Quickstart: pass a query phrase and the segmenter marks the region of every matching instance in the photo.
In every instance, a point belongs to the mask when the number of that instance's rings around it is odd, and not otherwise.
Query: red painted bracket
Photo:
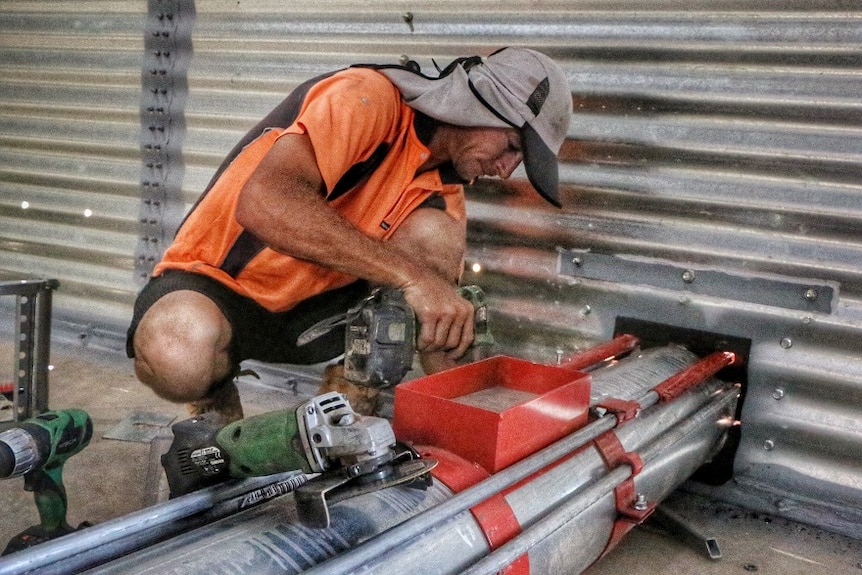
[[[637,417],[641,407],[637,401],[629,400],[624,400],[616,398],[606,398],[596,406],[604,409],[617,416],[617,426]]]
[[[653,389],[661,398],[665,402],[671,401],[686,391],[701,383],[725,367],[740,363],[742,359],[734,353],[729,351],[718,351],[707,356],[685,369],[665,380]]]
[[[631,529],[644,521],[651,515],[655,508],[655,504],[644,501],[638,501],[633,478],[643,470],[643,462],[640,456],[635,452],[626,452],[614,430],[609,430],[594,440],[594,444],[607,467],[610,472],[622,465],[629,465],[632,471],[631,476],[616,487],[614,491],[616,509],[619,515],[614,523],[610,537],[601,556],[612,550]]]

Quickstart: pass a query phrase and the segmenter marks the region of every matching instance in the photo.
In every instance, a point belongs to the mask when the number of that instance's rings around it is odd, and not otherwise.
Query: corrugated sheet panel
[[[0,279],[26,277],[59,279],[62,284],[55,297],[58,321],[73,321],[83,338],[126,321],[135,290],[132,273],[139,207],[141,68],[145,6],[138,2],[39,2],[3,2],[0,6],[0,246]]]
[[[508,183],[482,183],[469,191],[471,271],[466,279],[481,284],[490,295],[497,335],[504,349],[545,362],[611,334],[620,315],[750,339],[751,353],[736,482],[722,489],[756,507],[860,535],[860,400],[862,396],[862,288],[859,196],[862,192],[862,105],[858,96],[862,59],[862,11],[855,2],[775,0],[753,4],[741,1],[577,2],[450,2],[244,2],[198,1],[185,112],[183,202],[190,205],[239,136],[304,78],[355,62],[396,60],[406,54],[428,68],[460,55],[489,52],[504,44],[538,47],[560,61],[570,79],[576,112],[562,156],[565,209],[556,211],[530,194],[521,171]],[[144,17],[138,3],[7,2],[2,5],[2,120],[0,134],[2,205],[2,270],[60,276],[70,294],[88,294],[84,302],[128,302],[133,291],[138,182],[137,79]],[[109,211],[81,219],[93,196]],[[603,273],[595,273],[595,261],[610,262]]]

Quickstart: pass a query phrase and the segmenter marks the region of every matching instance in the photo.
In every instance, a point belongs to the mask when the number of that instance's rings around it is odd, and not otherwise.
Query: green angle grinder
[[[87,413],[77,408],[45,412],[26,421],[0,426],[0,479],[23,476],[25,489],[34,493],[35,502],[40,518],[40,524],[27,529],[12,539],[3,553],[5,555],[59,536],[75,531],[66,521],[67,501],[65,489],[62,480],[62,473],[65,462],[88,445],[93,435],[92,421]],[[90,525],[84,522],[77,529]]]
[[[323,528],[330,524],[329,504],[365,493],[397,485],[425,490],[431,483],[430,471],[437,463],[432,459],[422,458],[411,448],[397,440],[387,419],[356,414],[342,394],[330,392],[315,397],[292,408],[257,415],[225,425],[207,418],[206,414],[172,425],[174,441],[161,459],[173,498],[195,490],[229,480],[268,475],[298,469],[313,477],[294,491],[300,521],[310,527]]]

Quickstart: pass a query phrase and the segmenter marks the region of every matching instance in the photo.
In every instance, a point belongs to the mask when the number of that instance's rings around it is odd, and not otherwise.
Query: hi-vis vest
[[[430,154],[416,132],[416,113],[402,102],[399,91],[382,75],[371,69],[351,68],[304,83],[242,140],[229,156],[181,226],[174,241],[154,271],[156,276],[168,269],[180,269],[207,275],[274,312],[286,311],[307,298],[352,283],[356,278],[273,251],[238,224],[235,215],[239,192],[272,145],[284,134],[307,134],[311,139],[330,205],[366,235],[386,241],[410,213],[432,197],[443,198],[447,214],[461,222],[465,217],[462,183],[444,183],[439,169],[415,174]],[[315,221],[307,221],[308,233],[315,234]]]

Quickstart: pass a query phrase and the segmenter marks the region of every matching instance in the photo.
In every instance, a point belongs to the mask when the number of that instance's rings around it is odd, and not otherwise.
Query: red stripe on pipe
[[[456,493],[466,489],[489,477],[489,473],[481,466],[446,450],[430,446],[422,446],[417,448],[421,456],[435,459],[439,463],[431,472],[434,478]],[[470,511],[485,535],[491,549],[496,549],[521,532],[521,527],[504,496],[505,491],[473,506]],[[502,571],[507,575],[530,575],[528,556],[523,555]],[[515,489],[515,485],[508,489]]]
[[[667,379],[653,389],[665,402],[673,400],[684,392],[701,383],[722,369],[741,361],[735,353],[727,351],[717,351],[702,359]]]
[[[632,351],[640,344],[640,340],[636,336],[628,334],[623,334],[606,343],[597,346],[562,359],[558,367],[574,370],[581,370],[611,358],[619,356]]]
[[[616,508],[618,515],[614,522],[611,533],[600,558],[616,547],[625,535],[634,527],[640,524],[650,516],[655,508],[655,504],[644,502],[643,507],[636,505],[637,495],[634,484],[634,478],[643,468],[643,461],[637,452],[626,452],[614,430],[608,430],[593,441],[609,472],[622,465],[629,465],[632,471],[629,478],[617,485],[614,491]]]
[[[491,550],[495,550],[522,532],[521,527],[510,506],[502,494],[498,494],[472,507],[471,512],[483,531],[490,545]],[[529,564],[529,559],[527,555],[523,555],[507,566],[502,572],[508,575],[529,575],[530,571]]]

